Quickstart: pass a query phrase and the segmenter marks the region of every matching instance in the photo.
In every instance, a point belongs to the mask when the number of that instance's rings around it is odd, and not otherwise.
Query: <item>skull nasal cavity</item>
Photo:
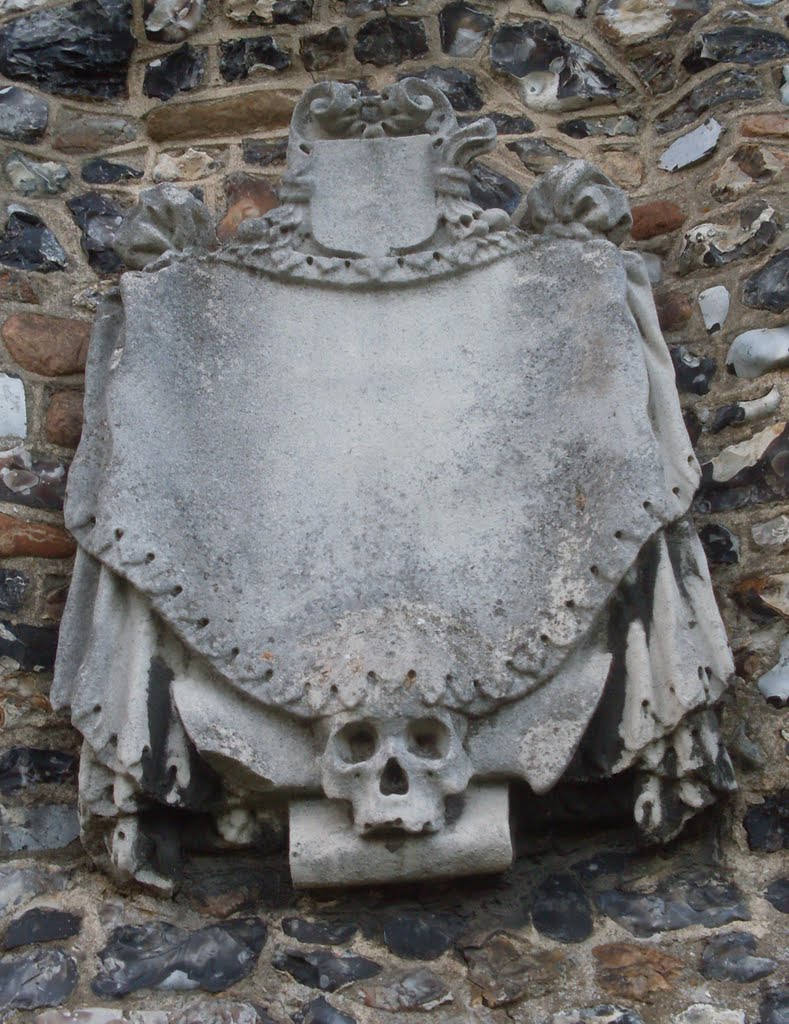
[[[409,789],[408,779],[404,770],[398,761],[393,756],[387,762],[382,773],[380,781],[380,792],[384,795],[403,795],[407,793]]]

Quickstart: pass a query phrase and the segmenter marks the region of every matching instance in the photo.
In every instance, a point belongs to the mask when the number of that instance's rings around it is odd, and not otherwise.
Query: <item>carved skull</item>
[[[321,759],[322,783],[326,797],[351,801],[355,831],[362,836],[397,830],[414,834],[440,831],[445,821],[445,800],[448,795],[463,793],[472,774],[471,762],[464,749],[461,731],[465,720],[442,709],[432,709],[421,717],[382,717],[347,714],[334,716],[330,721],[327,742]]]

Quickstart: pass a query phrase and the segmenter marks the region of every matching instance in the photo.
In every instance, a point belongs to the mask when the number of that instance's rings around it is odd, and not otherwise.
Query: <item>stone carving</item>
[[[290,863],[297,885],[354,884],[504,870],[511,862],[507,785],[520,779],[541,795],[565,784],[624,776],[632,781],[634,822],[646,840],[665,841],[734,782],[714,708],[734,671],[702,550],[687,513],[699,479],[641,257],[616,249],[631,222],[624,194],[591,165],[575,160],[547,172],[530,193],[520,228],[503,211],[478,209],[469,198],[469,161],[495,144],[490,121],[459,126],[443,93],[423,81],[406,80],[372,97],[329,81],[309,88],[294,112],[282,206],[242,225],[235,240],[219,247],[203,203],[169,184],[148,190],[117,233],[115,246],[129,269],[99,310],[88,363],[85,431],[70,475],[66,515],[80,548],[62,629],[53,696],[85,736],[80,781],[83,840],[94,859],[117,877],[170,891],[177,882],[181,845],[243,845],[277,841],[289,823]]]

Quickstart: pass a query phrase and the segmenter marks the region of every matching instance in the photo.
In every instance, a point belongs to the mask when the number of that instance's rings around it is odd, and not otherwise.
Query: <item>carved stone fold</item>
[[[297,885],[352,884],[501,870],[511,861],[506,787],[518,779],[542,795],[565,783],[632,774],[635,824],[648,839],[666,841],[695,812],[735,784],[713,710],[734,670],[700,545],[687,515],[700,474],[682,420],[672,371],[641,257],[615,248],[631,223],[625,195],[596,169],[580,160],[548,172],[527,198],[529,232],[513,227],[504,211],[482,211],[469,199],[469,161],[494,145],[496,129],[485,119],[460,127],[443,93],[422,81],[406,80],[373,96],[330,81],[309,88],[294,111],[282,206],[241,226],[237,239],[218,248],[207,210],[192,196],[169,185],[147,191],[117,237],[128,271],[100,309],[88,359],[84,434],[70,474],[66,516],[80,548],[62,631],[53,695],[86,737],[81,780],[83,839],[94,858],[117,877],[170,891],[177,882],[177,852],[193,813],[211,818],[218,840],[242,846],[289,817],[292,871]]]

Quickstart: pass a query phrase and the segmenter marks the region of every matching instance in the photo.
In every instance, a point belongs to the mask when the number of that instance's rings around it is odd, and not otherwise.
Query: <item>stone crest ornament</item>
[[[116,246],[129,270],[99,309],[88,362],[85,432],[70,474],[66,516],[80,547],[61,636],[53,695],[85,736],[80,782],[83,841],[96,861],[118,878],[172,890],[183,845],[252,846],[288,832],[293,880],[300,886],[359,884],[506,870],[511,861],[509,784],[516,779],[543,795],[568,782],[629,778],[635,823],[646,839],[663,842],[735,782],[714,709],[734,670],[700,544],[687,515],[700,473],[682,421],[671,365],[640,256],[616,248],[631,224],[626,198],[602,173],[580,160],[552,169],[533,187],[521,228],[501,210],[482,210],[470,200],[468,162],[494,145],[496,129],[485,119],[461,127],[440,90],[408,78],[372,97],[335,82],[310,87],[294,111],[281,207],[242,225],[235,240],[218,247],[209,212],[193,195],[169,185],[147,190],[118,233]]]

